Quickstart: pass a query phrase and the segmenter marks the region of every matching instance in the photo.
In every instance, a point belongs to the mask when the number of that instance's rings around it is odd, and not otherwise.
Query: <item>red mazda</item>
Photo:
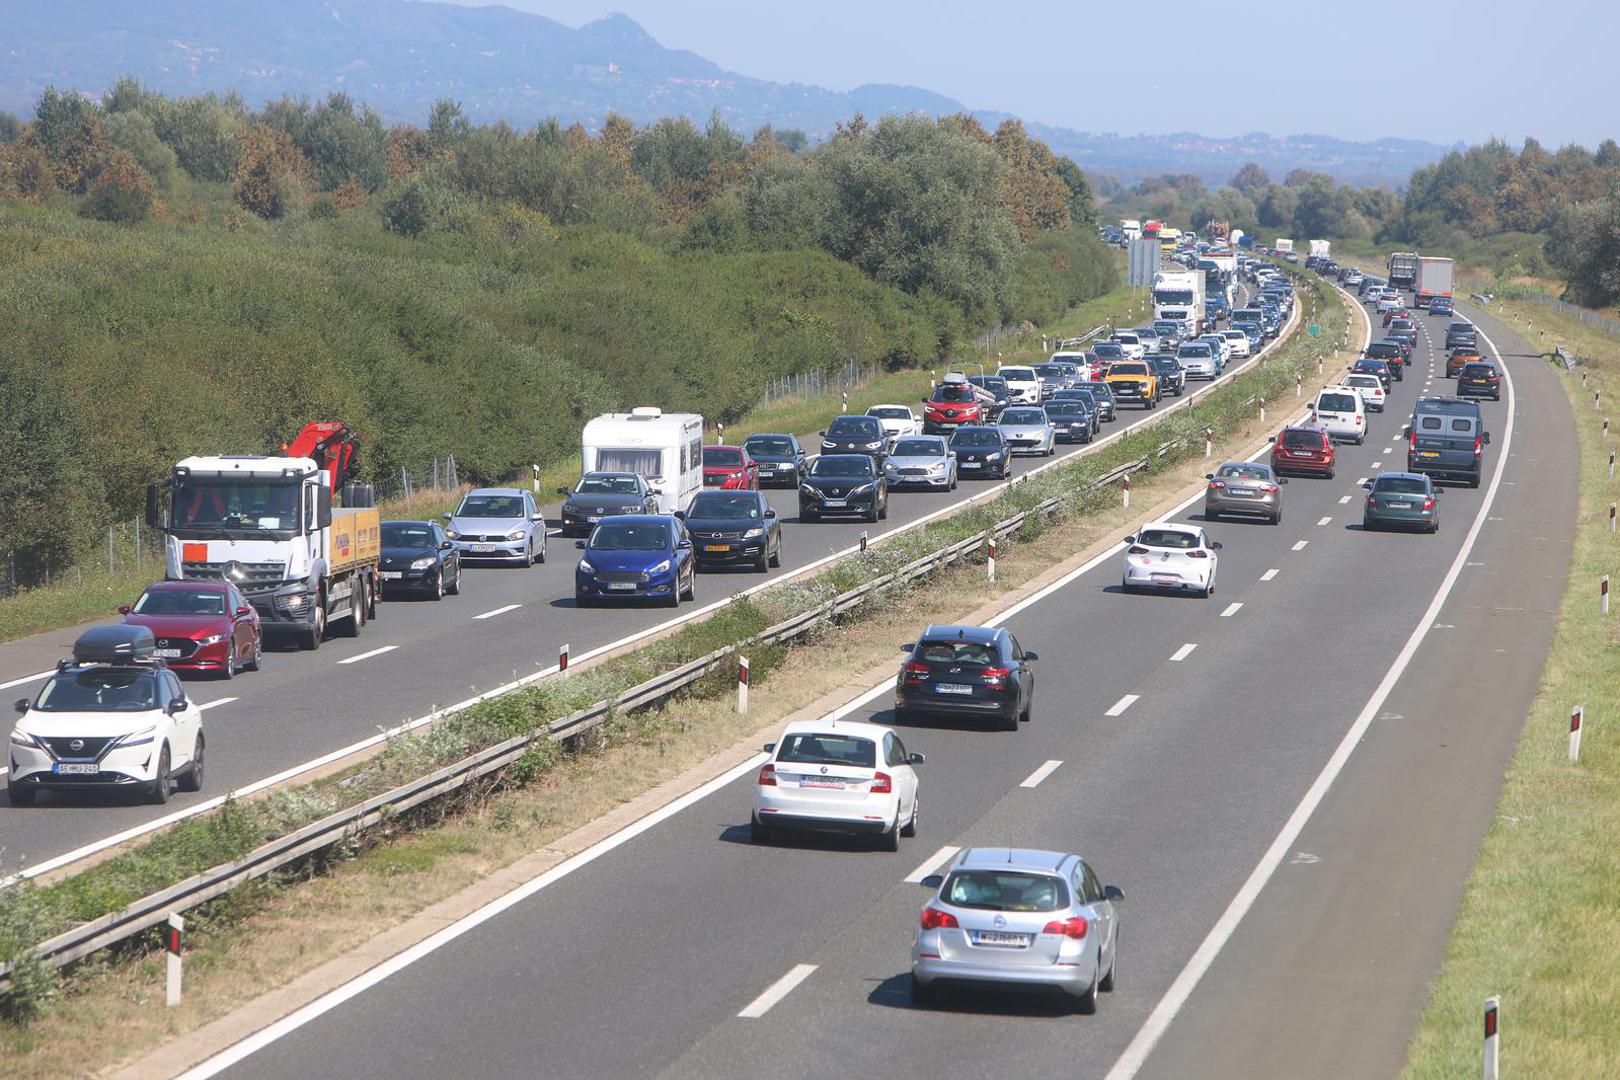
[[[703,481],[704,487],[731,490],[759,490],[759,468],[747,451],[741,446],[714,445],[704,447],[702,453]]]
[[[204,581],[160,582],[148,587],[134,605],[120,607],[126,624],[150,627],[156,641],[155,655],[165,659],[169,667],[180,670],[213,671],[229,679],[240,669],[259,671],[262,657],[262,634],[259,615],[231,583]]]

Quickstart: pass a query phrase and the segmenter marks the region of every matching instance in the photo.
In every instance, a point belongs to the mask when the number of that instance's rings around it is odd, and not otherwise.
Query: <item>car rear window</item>
[[[1218,471],[1217,476],[1221,478],[1230,478],[1264,480],[1271,480],[1271,474],[1269,469],[1263,466],[1248,464],[1225,465]]]
[[[1428,487],[1424,479],[1416,477],[1394,476],[1385,476],[1378,477],[1374,484],[1374,490],[1383,493],[1422,494],[1428,492]]]
[[[777,761],[789,763],[835,765],[869,768],[876,767],[876,745],[873,740],[839,733],[794,733],[785,736],[778,750]]]
[[[1357,397],[1348,394],[1338,393],[1336,394],[1324,394],[1319,397],[1317,405],[1318,410],[1337,412],[1356,412]]]
[[[976,870],[958,870],[947,879],[941,891],[941,897],[944,902],[957,907],[1020,912],[1041,912],[1057,910],[1068,905],[1068,889],[1061,879],[1049,875],[1013,870]]]
[[[1147,546],[1176,549],[1192,549],[1198,547],[1198,536],[1194,533],[1169,529],[1145,529],[1138,535],[1138,542]]]
[[[1284,431],[1280,441],[1281,445],[1291,447],[1321,447],[1323,440],[1323,435],[1319,432],[1296,429]]]
[[[1473,429],[1473,423],[1470,419],[1453,417],[1450,422],[1450,430],[1456,433],[1471,433]]]
[[[921,660],[934,663],[952,663],[984,666],[992,663],[997,657],[994,643],[951,638],[920,641],[915,653]]]
[[[1495,373],[1493,366],[1487,363],[1469,362],[1464,365],[1463,370],[1463,374],[1469,376],[1488,376]]]

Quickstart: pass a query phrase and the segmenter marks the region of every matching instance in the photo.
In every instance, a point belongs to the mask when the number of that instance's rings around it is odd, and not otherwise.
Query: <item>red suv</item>
[[[1312,426],[1286,427],[1278,436],[1272,438],[1271,466],[1278,475],[1295,474],[1318,475],[1331,480],[1335,474],[1336,451],[1330,437],[1324,429]]]
[[[759,467],[745,448],[738,446],[715,445],[702,447],[702,467],[704,487],[732,490],[759,490]]]
[[[975,425],[989,422],[984,401],[979,390],[968,383],[945,383],[936,388],[929,399],[925,401],[924,433],[949,435],[962,425]]]

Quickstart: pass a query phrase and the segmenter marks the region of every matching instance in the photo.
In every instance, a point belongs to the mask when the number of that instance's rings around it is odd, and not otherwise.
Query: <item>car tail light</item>
[[[1431,496],[1425,498],[1423,509],[1426,511],[1433,510],[1435,506],[1435,499]]]
[[[930,906],[923,909],[921,916],[920,925],[923,930],[930,930],[948,928],[959,928],[959,922],[954,915]]]
[[[1075,916],[1064,920],[1055,920],[1046,924],[1042,931],[1042,935],[1050,935],[1063,936],[1073,939],[1080,940],[1085,938],[1089,929],[1088,920],[1083,916]]]
[[[1493,384],[1501,382],[1499,376],[1492,375],[1488,377],[1488,381]]]
[[[1216,480],[1212,480],[1209,485],[1209,488],[1215,490],[1224,490],[1226,486],[1225,481]]]
[[[1376,508],[1376,500],[1374,496],[1368,495],[1366,501],[1366,506],[1369,508]]]
[[[1128,549],[1128,554],[1135,555],[1145,555],[1150,554],[1150,549],[1138,545],[1137,546],[1133,546]]]
[[[892,778],[888,774],[881,772],[875,772],[868,792],[873,793],[889,794],[893,792]]]
[[[987,667],[982,669],[980,673],[988,685],[999,686],[1003,684],[1003,680],[1009,678],[1012,673],[1011,668],[999,667]]]
[[[1409,432],[1409,447],[1412,451],[1416,449],[1416,433],[1415,428]]]
[[[1476,435],[1474,446],[1474,456],[1477,458],[1482,455],[1482,436]]]
[[[1207,553],[1202,550],[1191,550],[1186,552],[1187,556],[1191,558],[1203,559],[1208,557]]]
[[[906,684],[913,684],[925,681],[931,672],[929,665],[925,663],[914,661],[908,661],[903,666],[903,676]]]
[[[1262,487],[1262,492],[1269,494],[1276,493],[1279,489],[1278,485],[1272,484],[1268,484]]]
[[[777,782],[773,763],[767,763],[761,768],[757,778],[757,786],[777,786]]]

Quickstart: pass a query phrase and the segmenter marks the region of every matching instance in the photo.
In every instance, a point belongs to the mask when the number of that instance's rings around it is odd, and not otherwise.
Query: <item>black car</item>
[[[460,554],[440,524],[432,521],[390,520],[382,522],[380,572],[384,593],[417,592],[439,601],[445,595],[459,593],[461,565]]]
[[[1477,349],[1478,345],[1478,331],[1474,325],[1466,321],[1455,321],[1448,325],[1444,346],[1448,350],[1461,346]]]
[[[1002,628],[930,625],[916,642],[903,646],[907,654],[896,682],[895,721],[905,723],[922,714],[991,716],[999,720],[1004,729],[1017,731],[1020,721],[1030,721],[1035,688],[1031,663],[1037,659],[1036,654],[1024,651],[1010,631]]]
[[[1406,361],[1400,343],[1375,340],[1367,346],[1363,354],[1364,358],[1387,362],[1395,379],[1403,380]]]
[[[1079,399],[1066,399],[1059,401],[1049,401],[1044,407],[1058,442],[1076,442],[1089,444],[1095,435],[1095,405]]]
[[[1078,384],[1077,388],[1090,391],[1099,408],[1101,421],[1112,422],[1117,416],[1117,402],[1112,389],[1108,383],[1100,381],[1088,381]]]
[[[812,523],[827,515],[861,515],[871,523],[887,517],[888,501],[887,484],[875,459],[867,454],[824,454],[814,460],[799,486],[799,520]]]
[[[797,437],[792,434],[761,434],[750,435],[743,443],[744,448],[759,467],[759,482],[762,487],[772,482],[795,488],[806,467],[806,455]]]
[[[834,418],[827,429],[819,433],[822,438],[820,452],[823,456],[832,455],[864,454],[872,457],[880,468],[886,453],[887,442],[880,420],[875,417],[863,415],[843,415]]]
[[[1488,397],[1499,402],[1501,395],[1501,377],[1494,364],[1486,361],[1471,361],[1464,364],[1458,378],[1457,397]]]
[[[1167,392],[1178,397],[1184,393],[1186,381],[1185,370],[1175,356],[1166,354],[1151,354],[1145,358],[1156,373],[1162,393]]]
[[[658,492],[636,473],[593,471],[583,475],[575,488],[559,487],[556,492],[564,498],[561,513],[561,532],[569,536],[587,536],[596,523],[605,517],[629,514],[658,514]]]
[[[1009,475],[1011,466],[1011,452],[1005,437],[998,427],[979,425],[969,425],[957,429],[950,441],[950,450],[956,454],[959,476],[963,478],[986,477],[1004,479]]]
[[[780,565],[781,534],[776,512],[760,491],[714,489],[697,492],[686,512],[674,515],[684,520],[692,539],[698,569],[721,565],[745,564],[762,573]]]
[[[1009,403],[1009,390],[1005,379],[999,376],[980,375],[968,376],[969,382],[994,396],[995,402],[990,408],[990,419],[994,420]]]
[[[1350,369],[1350,374],[1370,374],[1378,377],[1386,393],[1390,392],[1393,376],[1394,366],[1387,361],[1368,357],[1362,357],[1353,362]]]

